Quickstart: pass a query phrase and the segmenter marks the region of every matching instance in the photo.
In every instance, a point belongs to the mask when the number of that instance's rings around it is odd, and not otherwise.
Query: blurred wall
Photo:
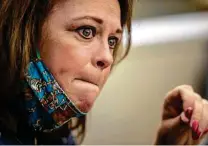
[[[163,102],[163,98],[168,91],[176,86],[183,84],[192,84],[196,91],[200,92],[203,85],[204,77],[205,77],[208,58],[208,47],[205,41],[199,40],[193,41],[158,45],[141,47],[132,49],[128,57],[116,67],[106,84],[106,85],[88,117],[87,128],[87,134],[83,144],[152,144],[155,137],[156,130],[160,121],[161,109]]]
[[[134,3],[134,13],[133,15],[135,19],[142,18],[147,18],[160,16],[174,14],[179,14],[183,13],[194,12],[200,9],[200,7],[196,3],[196,1],[198,2],[199,0],[135,0]]]

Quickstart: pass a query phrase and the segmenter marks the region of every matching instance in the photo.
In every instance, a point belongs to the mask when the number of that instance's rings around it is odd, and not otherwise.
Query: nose
[[[110,49],[108,43],[100,43],[96,49],[93,59],[93,64],[95,67],[100,69],[103,70],[108,67],[112,65],[113,61],[113,54]]]

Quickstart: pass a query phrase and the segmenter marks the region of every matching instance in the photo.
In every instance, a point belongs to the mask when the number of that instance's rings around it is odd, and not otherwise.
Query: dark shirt
[[[1,130],[0,135],[0,145],[36,145],[34,144],[43,145],[75,145],[75,142],[72,136],[70,131],[67,126],[66,124],[65,126],[54,132],[49,133],[41,132],[35,132],[24,129],[18,131],[16,134],[8,130],[7,131]]]
[[[74,139],[71,133],[71,131],[67,124],[64,125],[55,131],[53,132],[48,133],[44,132],[35,132],[33,128],[34,127],[29,126],[27,119],[27,115],[25,112],[24,106],[22,105],[21,104],[21,100],[14,101],[13,99],[14,103],[10,102],[8,103],[10,104],[2,104],[3,102],[0,103],[0,145],[36,145],[34,144],[43,145],[74,145],[76,144]],[[2,106],[5,105],[4,107]]]

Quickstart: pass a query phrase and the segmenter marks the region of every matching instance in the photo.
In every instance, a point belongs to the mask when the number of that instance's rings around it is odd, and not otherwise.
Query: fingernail
[[[193,121],[191,126],[193,131],[196,132],[197,132],[198,127],[199,125],[198,121],[195,120]]]
[[[201,132],[198,130],[199,126],[199,125],[198,121],[193,121],[191,128],[192,126],[192,136],[193,140],[197,140],[200,136]]]
[[[187,108],[185,112],[185,116],[189,119],[191,119],[192,113],[193,113],[193,109],[190,107],[188,108]]]

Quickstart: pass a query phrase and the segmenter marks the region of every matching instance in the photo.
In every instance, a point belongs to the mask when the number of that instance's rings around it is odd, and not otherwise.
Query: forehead
[[[62,15],[66,15],[64,16],[68,18],[74,17],[78,17],[84,15],[94,16],[98,16],[104,20],[110,18],[115,21],[120,21],[121,14],[120,12],[120,8],[118,0],[64,0],[66,1],[61,1],[59,4],[54,7],[53,11],[54,13],[59,12],[61,16]]]

